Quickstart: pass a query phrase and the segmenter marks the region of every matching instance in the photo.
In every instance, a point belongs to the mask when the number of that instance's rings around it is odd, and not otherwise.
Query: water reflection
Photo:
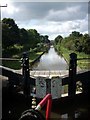
[[[59,56],[54,49],[55,48],[50,48],[48,52],[49,53],[46,53],[43,55],[42,56],[38,62],[33,66],[33,70],[64,70],[68,68],[68,66],[66,62],[63,57]]]

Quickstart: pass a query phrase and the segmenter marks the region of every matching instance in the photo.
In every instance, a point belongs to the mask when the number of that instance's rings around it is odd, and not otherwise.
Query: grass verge
[[[90,55],[88,55],[82,52],[78,52],[66,49],[67,48],[61,47],[61,51],[60,52],[63,56],[69,65],[69,54],[71,54],[73,52],[77,54],[77,58],[82,58],[82,59],[83,60],[78,60],[77,62],[77,66],[82,69],[90,69],[90,58],[89,60],[90,56]],[[83,58],[88,58],[86,60],[84,59]]]
[[[21,62],[19,61],[13,61],[7,60],[3,60],[2,63],[3,66],[8,67],[12,69],[17,69],[15,70],[21,69]]]
[[[13,60],[15,61],[9,60],[3,60],[2,63],[3,66],[11,68],[16,70],[21,69],[21,61],[17,61]],[[29,61],[30,63],[34,61],[36,58],[37,60],[37,56],[38,57],[44,52],[36,52],[38,53],[33,52],[31,53],[30,53],[29,57]]]
[[[38,57],[44,52],[36,52],[38,53],[33,52],[31,54],[30,52],[29,59],[30,63],[34,61],[36,58],[37,60],[37,56]]]

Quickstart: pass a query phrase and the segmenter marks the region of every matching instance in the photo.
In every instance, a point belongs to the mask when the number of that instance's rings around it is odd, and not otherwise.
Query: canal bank
[[[20,59],[10,58],[3,58],[2,63],[3,66],[6,67],[17,70],[21,69],[21,59],[19,58]],[[32,52],[34,53],[29,53],[29,62],[31,67],[35,62],[39,60],[40,58],[45,52],[38,52],[36,53]]]
[[[37,62],[40,58],[45,52],[43,52],[37,56],[34,60],[30,62],[30,66],[34,65],[36,61]]]
[[[58,54],[62,54],[63,57],[66,61],[69,66],[70,55],[69,57],[69,55],[74,52],[75,53],[77,54],[77,58],[81,58],[83,59],[78,61],[77,62],[77,66],[78,66],[77,70],[83,70],[87,69],[87,71],[90,67],[90,63],[89,65],[90,61],[89,59],[88,59],[90,56],[89,54],[86,54],[82,52],[73,51],[66,48],[62,46],[60,48],[60,52],[57,48],[56,46],[55,48],[58,53]],[[87,58],[86,60],[82,58]]]

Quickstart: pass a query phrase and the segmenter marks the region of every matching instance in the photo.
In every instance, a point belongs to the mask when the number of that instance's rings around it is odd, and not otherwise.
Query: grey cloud
[[[76,20],[80,20],[85,18],[88,12],[88,7],[86,3],[81,3],[81,5],[79,4],[77,5],[76,3],[74,7],[74,4],[72,7],[72,3],[68,5],[67,6],[64,10],[61,10],[57,11],[53,9],[54,10],[49,11],[49,12],[46,18],[47,19],[51,21],[69,21]]]
[[[59,10],[60,9],[64,9],[65,8],[65,4],[63,3],[45,3],[47,2],[43,3],[44,2],[37,3],[29,2],[26,2],[22,3],[14,3],[14,6],[19,8],[20,10],[18,14],[13,16],[16,17],[19,21],[19,19],[23,20],[36,19],[44,19],[45,17],[46,15],[47,17],[48,12],[52,9]]]
[[[67,0],[11,0],[14,2],[67,2]],[[89,0],[68,0],[68,2],[89,2]]]
[[[80,24],[74,24],[76,25],[72,25],[71,29],[72,27],[72,30],[79,29],[80,28]]]
[[[33,19],[39,19],[37,20],[42,19],[55,21],[70,20],[82,19],[84,18],[86,14],[88,9],[87,7],[87,3],[81,3],[81,2],[79,3],[75,2],[77,3],[69,2],[38,2],[40,3],[36,2],[38,3],[34,2],[15,2],[13,5],[17,8],[19,8],[19,12],[13,15],[13,16],[16,20],[23,21],[27,21]],[[74,10],[75,6],[76,8],[77,6],[80,7],[79,11],[77,11],[77,14],[74,14],[73,12],[69,14],[69,13],[66,12],[66,9],[72,7]],[[49,14],[51,10],[55,11],[57,13],[59,11],[64,11],[64,14],[63,12],[57,16]]]
[[[88,3],[82,2],[74,2],[76,3],[70,2],[53,2],[47,3],[41,2],[37,3],[31,2],[14,2],[13,5],[14,7],[19,9],[19,11],[17,13],[15,10],[14,14],[10,14],[10,15],[5,12],[4,14],[3,12],[3,17],[6,16],[6,17],[10,17],[14,19],[18,25],[18,26],[22,28],[23,27],[27,29],[31,29],[32,28],[36,29],[42,34],[47,34],[51,36],[56,36],[57,34],[66,35],[72,31],[73,30],[83,31],[87,31],[88,27],[87,29],[87,25],[88,19],[89,18],[85,19],[88,13]]]

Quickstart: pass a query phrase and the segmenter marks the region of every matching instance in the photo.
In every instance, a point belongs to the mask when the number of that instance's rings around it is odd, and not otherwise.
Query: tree
[[[74,47],[75,45],[75,50],[79,52],[82,52],[83,48],[83,44],[82,39],[76,39],[74,45],[75,43]]]
[[[37,45],[40,41],[40,34],[36,31],[38,30],[33,29],[29,29],[28,31],[29,41],[30,47],[33,48],[37,46]]]
[[[20,44],[23,45],[28,44],[28,38],[29,40],[28,36],[28,32],[23,28],[21,29],[20,30]]]
[[[70,35],[70,37],[77,38],[82,36],[83,35],[79,33],[81,32],[73,31]]]
[[[38,32],[37,30],[33,29],[25,30],[24,28],[20,29],[18,27],[14,20],[10,18],[4,18],[2,21],[2,43],[3,53],[3,57],[13,57],[11,56],[18,54],[16,53],[20,53],[24,51],[29,51],[31,47],[32,51],[34,48],[34,51],[37,51],[43,49],[44,46],[44,48],[47,47],[43,44],[45,44],[45,42],[47,43],[51,41],[48,40],[48,36],[47,35],[45,36],[41,36]]]
[[[46,43],[50,43],[50,40],[48,39],[49,37],[50,36],[46,35],[43,37],[45,38],[44,41]]]
[[[9,18],[4,18],[2,21],[2,46],[8,48],[11,46],[12,46],[17,43],[19,42],[19,29],[17,25],[13,19]]]
[[[90,54],[90,38],[89,34],[84,34],[83,37],[83,52],[87,53],[85,54]]]
[[[7,24],[3,24],[2,22],[2,46],[3,50],[6,49],[11,45],[9,41],[10,38],[9,33],[9,28]]]
[[[58,35],[55,39],[55,44],[61,43],[63,38],[61,35]]]

